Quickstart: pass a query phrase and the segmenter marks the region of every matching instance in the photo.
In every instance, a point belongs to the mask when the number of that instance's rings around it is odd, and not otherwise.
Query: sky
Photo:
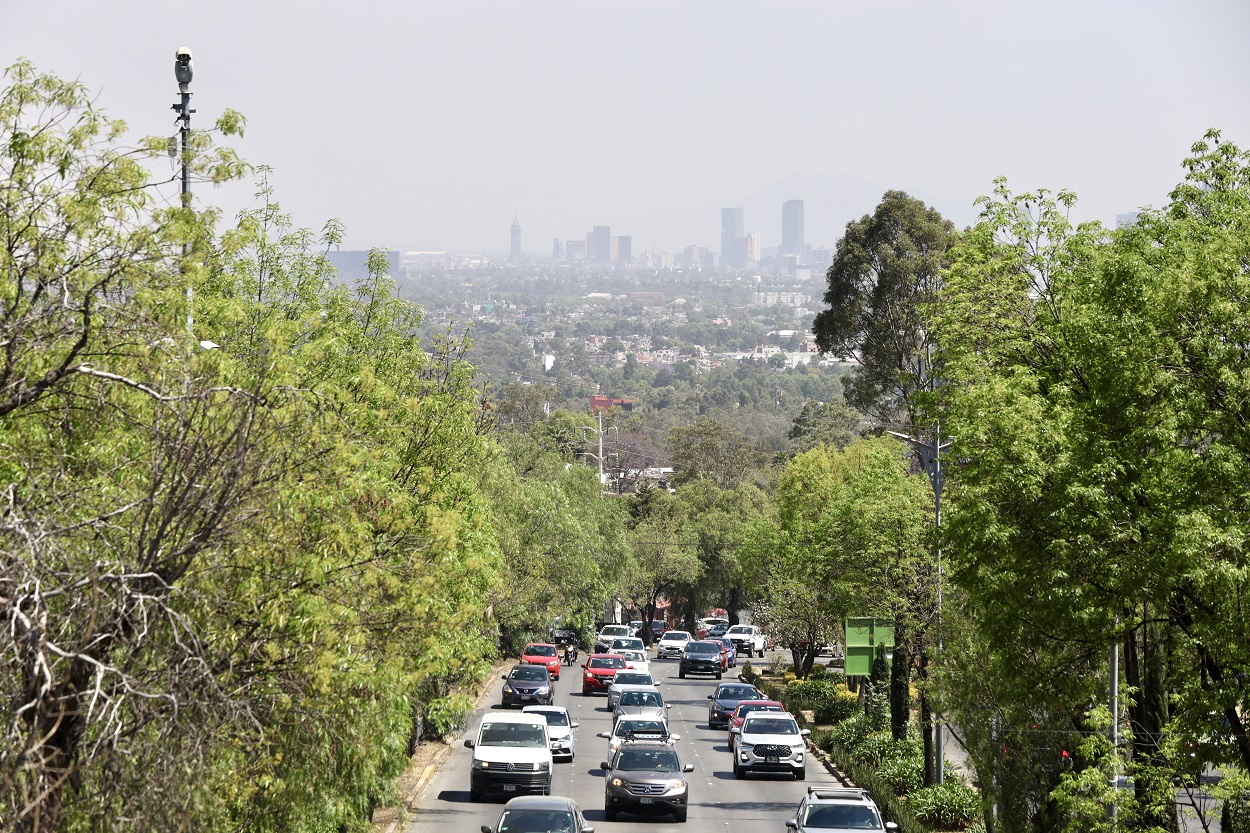
[[[871,212],[886,189],[901,189],[928,201],[962,226],[976,219],[973,201],[1003,175],[1014,190],[1071,189],[1080,199],[1074,217],[1114,224],[1114,215],[1165,202],[1190,147],[1210,127],[1245,148],[1250,139],[1250,0],[754,0],[634,0],[630,2],[454,0],[0,0],[0,65],[26,57],[40,70],[83,82],[110,116],[127,121],[131,138],[174,133],[174,50],[183,45],[194,51],[193,127],[207,127],[227,107],[248,118],[247,135],[231,142],[251,164],[267,166],[276,199],[297,225],[317,229],[336,218],[348,227],[344,247],[506,254],[514,215],[522,226],[525,252],[549,256],[553,238],[580,239],[596,224],[633,237],[633,250],[679,251],[690,243],[720,250],[720,207],[743,206],[747,231],[759,231],[765,248],[779,244],[782,200],[805,200],[807,243],[833,247],[848,221]],[[254,203],[254,181],[221,188],[196,187],[196,202],[220,207],[228,217]]]

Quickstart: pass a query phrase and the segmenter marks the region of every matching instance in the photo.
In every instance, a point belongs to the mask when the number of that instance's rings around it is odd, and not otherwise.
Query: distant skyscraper
[[[586,245],[587,260],[592,263],[611,264],[611,241],[610,226],[595,226],[587,236]]]
[[[521,228],[515,214],[514,221],[511,227],[511,247],[510,262],[514,264],[520,264],[522,259],[521,244]]]
[[[741,265],[741,256],[739,239],[744,238],[744,210],[738,206],[731,208],[722,208],[721,215],[721,246],[720,251],[722,267],[731,268]]]
[[[632,263],[632,236],[621,236],[617,238],[617,253],[616,262],[621,265],[628,265]]]
[[[564,261],[564,250],[561,242],[559,238],[554,238],[553,243],[552,260],[557,263]]]
[[[759,232],[751,232],[747,237],[747,260],[748,264],[753,265],[758,264],[762,257],[762,249],[761,236]]]
[[[794,255],[801,258],[804,254],[804,202],[800,200],[789,200],[782,204],[782,238],[779,255]]]
[[[586,240],[567,240],[565,247],[565,254],[569,262],[582,261],[586,259]]]

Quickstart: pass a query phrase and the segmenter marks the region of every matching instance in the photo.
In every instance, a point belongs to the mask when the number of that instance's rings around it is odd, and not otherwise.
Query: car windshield
[[[644,662],[648,660],[642,651],[627,650],[622,650],[621,654],[627,661],[640,662]]]
[[[546,721],[549,726],[569,726],[569,719],[566,713],[561,711],[539,711],[537,712],[528,712],[540,714]]]
[[[664,722],[656,720],[621,720],[617,725],[617,736],[624,737],[630,734],[653,734],[662,736],[667,734]]]
[[[623,658],[618,656],[611,656],[609,657],[599,657],[591,659],[588,667],[592,668],[613,669],[620,669],[625,667],[625,663]]]
[[[737,712],[738,716],[744,717],[752,712],[761,711],[782,711],[782,707],[774,705],[752,704],[748,705],[739,705]]]
[[[868,806],[846,805],[823,805],[813,804],[806,807],[803,816],[800,820],[802,826],[807,829],[847,829],[880,830],[881,825],[874,810]]]
[[[720,646],[710,642],[692,642],[686,648],[687,652],[693,654],[720,654]]]
[[[525,655],[531,656],[556,657],[556,648],[552,645],[533,645],[526,648]]]
[[[680,631],[667,631],[662,638],[662,641],[688,641],[691,637],[688,632]]]
[[[716,698],[726,700],[739,700],[754,699],[759,697],[759,693],[753,686],[745,685],[731,685],[722,687],[716,691]]]
[[[744,626],[740,625],[731,627],[727,632],[729,634],[750,634],[751,630],[751,626]]]
[[[529,665],[527,666],[519,666],[514,669],[511,675],[512,679],[516,680],[533,681],[546,681],[548,678],[545,667],[537,665]]]
[[[631,672],[620,672],[615,677],[615,685],[619,686],[628,685],[649,685],[653,684],[653,680],[650,674]]]
[[[612,626],[605,626],[601,632],[601,636],[610,637],[629,636],[629,629],[627,626],[619,625],[614,625]]]
[[[743,733],[758,734],[797,735],[799,731],[797,725],[792,719],[764,717],[755,717],[744,722]]]
[[[635,638],[618,638],[613,640],[612,647],[614,651],[618,649],[643,650],[644,644],[641,639]]]
[[[480,735],[479,745],[486,746],[531,747],[546,748],[548,743],[545,731],[541,726],[525,723],[491,723],[483,725]]]
[[[501,833],[574,833],[576,829],[572,812],[565,810],[541,810],[520,809],[516,810],[505,810],[500,819],[496,829]]]
[[[626,691],[621,694],[620,701],[620,705],[625,706],[636,706],[657,707],[661,706],[661,699],[657,692],[639,691]]]
[[[667,749],[623,749],[616,760],[615,768],[619,770],[632,771],[663,772],[677,772],[680,768],[676,753]]]

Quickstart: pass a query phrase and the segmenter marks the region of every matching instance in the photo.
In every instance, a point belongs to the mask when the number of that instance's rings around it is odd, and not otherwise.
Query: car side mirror
[[[476,742],[472,739],[466,739],[464,742],[464,746],[467,748],[474,748]]]
[[[736,726],[732,726],[729,730],[731,734],[736,734],[740,732],[740,727]]]
[[[672,708],[672,704],[665,704],[665,708],[667,709],[671,709]]]
[[[800,731],[800,735],[804,737],[810,736],[812,731],[808,729],[804,729]]]
[[[612,738],[609,732],[599,732],[596,736],[600,738],[608,739]]]
[[[500,677],[502,680],[506,680],[508,679],[508,675],[506,674],[501,674]]]
[[[581,663],[581,667],[584,668],[588,667],[587,666],[586,663]]]
[[[480,829],[482,833],[493,833],[492,828],[488,825],[481,825]]]
[[[785,822],[787,829],[794,830],[798,830],[798,824],[797,819],[790,819]]]
[[[714,696],[712,695],[708,695],[706,699],[709,700],[713,700],[714,698]]]
[[[577,722],[571,722],[570,727],[574,729],[575,729],[579,727],[579,723]]]
[[[610,764],[606,761],[601,761],[598,767],[602,770],[607,771],[610,769]]]
[[[884,826],[886,831],[895,831],[899,830],[899,826],[893,822],[886,822]]]
[[[686,773],[693,772],[694,768],[693,764],[688,763],[683,766],[682,771]]]
[[[681,739],[681,735],[679,734],[671,734],[670,736],[671,740],[676,741]]]

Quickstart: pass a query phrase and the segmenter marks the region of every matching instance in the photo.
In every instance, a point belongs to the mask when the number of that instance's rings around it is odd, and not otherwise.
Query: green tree
[[[886,425],[914,425],[916,414],[916,394],[931,388],[933,382],[930,355],[934,342],[922,319],[922,308],[933,300],[942,283],[941,272],[946,263],[946,252],[953,239],[954,226],[922,202],[900,191],[888,191],[874,212],[848,224],[827,274],[828,287],[823,301],[830,306],[816,316],[813,327],[819,349],[843,359],[854,359],[859,365],[846,382],[846,401],[854,408]]]
[[[764,466],[764,458],[747,437],[736,432],[714,419],[700,418],[690,425],[673,429],[670,433],[669,439],[676,482],[682,483],[706,478],[723,488],[730,488]]]

